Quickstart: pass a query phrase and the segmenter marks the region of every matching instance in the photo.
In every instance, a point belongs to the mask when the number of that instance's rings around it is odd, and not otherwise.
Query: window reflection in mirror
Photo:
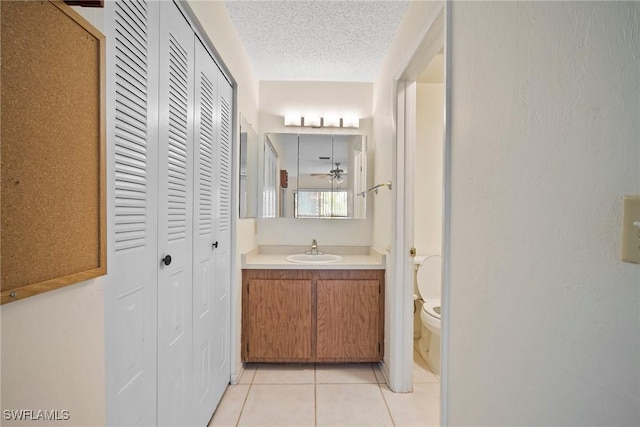
[[[366,199],[358,194],[366,190],[366,138],[362,135],[294,134],[266,134],[264,156],[263,217],[268,218],[278,217],[299,218],[359,219],[366,218]]]
[[[244,117],[241,117],[240,138],[240,159],[239,202],[240,218],[255,218],[257,214],[258,190],[258,139],[257,135],[251,126]]]

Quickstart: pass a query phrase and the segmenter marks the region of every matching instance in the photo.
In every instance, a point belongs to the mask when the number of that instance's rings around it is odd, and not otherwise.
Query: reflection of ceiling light
[[[304,126],[309,127],[321,127],[321,117],[316,115],[310,115],[308,116],[304,116],[303,118],[303,122]]]
[[[302,117],[298,115],[285,115],[284,120],[284,125],[287,126],[302,126]]]
[[[336,115],[330,115],[323,118],[323,127],[340,127],[341,118]]]
[[[325,117],[321,117],[317,115],[308,115],[304,116],[292,115],[285,115],[284,120],[284,126],[294,126],[299,127],[301,126],[318,128],[322,127],[331,128],[359,128],[359,117],[355,116],[346,116],[342,118],[334,114],[330,114]]]
[[[359,126],[359,118],[355,116],[348,116],[344,118],[343,117],[342,127],[345,128],[358,128]]]

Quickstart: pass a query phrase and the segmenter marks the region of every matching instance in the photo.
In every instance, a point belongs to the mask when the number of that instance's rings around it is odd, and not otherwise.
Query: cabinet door
[[[317,280],[317,361],[380,361],[381,349],[381,338],[380,285],[378,280]]]
[[[248,300],[246,317],[247,325],[245,341],[245,353],[247,361],[276,361],[280,362],[295,361],[307,361],[311,359],[312,353],[311,343],[312,331],[312,282],[308,280],[287,280],[253,279],[249,281],[246,296]]]

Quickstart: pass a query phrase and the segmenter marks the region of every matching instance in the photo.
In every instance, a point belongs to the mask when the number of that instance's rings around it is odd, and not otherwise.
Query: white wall
[[[437,1],[410,1],[374,83],[373,98],[373,109],[374,115],[372,137],[369,149],[373,154],[374,163],[373,168],[374,183],[379,183],[391,180],[392,176],[395,148],[395,90],[394,81],[413,54],[428,26],[435,18],[443,2]],[[390,246],[393,240],[391,220],[392,206],[392,199],[391,192],[382,190],[372,198],[374,206],[373,245],[376,249],[384,251],[385,247]]]
[[[640,193],[639,19],[639,3],[521,2],[451,2],[452,83],[452,159],[451,278],[448,416],[449,425],[640,425],[640,266],[620,262],[621,195]],[[411,2],[374,85],[375,180],[391,175],[393,147],[393,81],[431,22],[432,2]],[[391,205],[380,196],[375,203],[374,246],[383,247],[392,240]]]
[[[416,98],[416,142],[415,195],[414,206],[415,210],[414,239],[414,245],[417,249],[418,254],[426,255],[441,254],[442,242],[443,155],[444,139],[443,129],[444,97],[444,84],[432,83],[418,83]]]
[[[104,277],[42,294],[2,306],[2,410],[32,409],[37,410],[69,410],[70,420],[46,425],[84,426],[105,425],[104,319],[103,296]],[[5,421],[3,412],[2,426],[20,425],[36,425],[43,422]]]
[[[452,54],[452,179],[449,388],[449,423],[455,425],[640,425],[640,266],[620,262],[621,196],[640,193],[640,3],[546,2],[452,2],[451,50]]]
[[[317,133],[340,134],[364,134],[371,140],[372,94],[373,85],[369,83],[335,82],[294,82],[260,81],[259,107],[261,130],[260,140],[264,141],[264,133]],[[291,219],[283,218],[258,220],[258,228],[257,245],[310,245],[313,239],[317,239],[319,245],[368,246],[372,243],[371,229],[374,215],[369,204],[366,220],[332,220],[310,219]],[[321,129],[290,127],[284,127],[284,115],[294,113],[302,115],[313,113],[321,116],[332,113],[339,115],[358,115],[361,119],[359,129]],[[369,165],[373,162],[369,151]],[[369,182],[373,179],[370,171]]]

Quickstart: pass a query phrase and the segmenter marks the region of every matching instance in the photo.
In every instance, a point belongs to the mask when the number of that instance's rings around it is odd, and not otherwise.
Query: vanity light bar
[[[359,128],[359,117],[355,116],[346,116],[341,118],[334,115],[323,117],[312,115],[307,116],[285,115],[284,118],[284,125],[288,127],[295,126],[293,127],[334,128],[352,128],[356,129]]]

